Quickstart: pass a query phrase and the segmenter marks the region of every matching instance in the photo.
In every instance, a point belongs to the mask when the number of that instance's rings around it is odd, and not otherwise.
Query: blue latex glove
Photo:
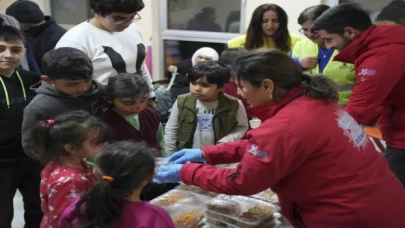
[[[157,172],[156,177],[155,177],[153,182],[158,183],[177,183],[181,181],[180,176],[180,171],[183,165],[179,164],[174,164],[172,165],[164,166],[157,169]]]
[[[204,162],[204,157],[202,151],[199,149],[182,149],[166,159],[165,162],[165,164],[184,164],[188,162]]]

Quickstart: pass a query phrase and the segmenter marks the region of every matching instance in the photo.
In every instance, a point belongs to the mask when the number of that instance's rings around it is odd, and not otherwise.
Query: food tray
[[[185,206],[183,209],[171,214],[171,216],[176,228],[200,228],[199,224],[202,219],[203,219],[204,215],[204,213],[202,207]]]
[[[190,196],[190,193],[185,191],[182,191],[174,189],[150,201],[150,203],[151,203],[164,208],[175,204],[184,199],[185,199]]]
[[[176,189],[190,191],[199,194],[205,195],[211,197],[215,197],[219,194],[213,192],[204,190],[196,186],[180,184],[180,185],[177,186]]]
[[[169,211],[175,210],[177,208],[181,208],[182,205],[194,206],[198,206],[205,205],[203,204],[213,198],[211,198],[207,196],[201,195],[188,191],[176,189],[174,189],[156,198],[149,202],[151,203],[161,207]]]
[[[271,189],[268,189],[255,195],[250,196],[257,199],[258,199],[274,204],[279,205],[279,202],[277,194],[272,191]]]
[[[220,195],[211,201],[207,203],[207,209],[205,214],[207,219],[211,219],[225,223],[229,225],[238,227],[243,228],[264,228],[264,226],[275,219],[275,213],[281,209],[279,207],[269,203],[255,199],[247,197],[241,196],[232,196]]]
[[[260,225],[260,228],[275,228],[279,227],[282,223],[281,221],[275,219],[267,223]],[[223,223],[225,225],[215,225],[209,222],[208,221],[205,225],[206,228],[240,228],[239,226]]]
[[[214,228],[218,227],[219,228],[227,228],[228,226],[229,225],[225,223],[220,221],[208,218],[206,218],[206,225],[207,223],[210,227]]]

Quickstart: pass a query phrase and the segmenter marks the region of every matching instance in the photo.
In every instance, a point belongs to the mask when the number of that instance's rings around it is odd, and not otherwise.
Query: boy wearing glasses
[[[140,20],[139,12],[144,8],[144,4],[142,0],[90,0],[90,6],[94,15],[93,18],[78,25],[68,31],[61,39],[56,46],[56,48],[65,47],[72,47],[81,50],[86,53],[92,61],[94,69],[94,79],[102,84],[106,85],[109,78],[117,75],[121,73],[139,73],[146,80],[151,90],[148,97],[150,98],[150,105],[154,105],[153,101],[154,95],[151,77],[147,68],[144,63],[146,55],[146,49],[141,36],[139,29],[133,22]]]

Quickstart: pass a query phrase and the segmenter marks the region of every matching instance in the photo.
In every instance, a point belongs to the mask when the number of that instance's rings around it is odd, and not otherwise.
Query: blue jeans
[[[391,169],[404,186],[405,188],[405,150],[398,149],[387,146],[385,154],[385,157]]]

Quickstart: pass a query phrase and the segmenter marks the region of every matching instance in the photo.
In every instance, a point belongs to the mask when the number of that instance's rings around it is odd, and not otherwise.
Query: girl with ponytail
[[[91,168],[87,163],[83,161],[86,158],[92,159],[97,151],[105,146],[106,138],[108,130],[105,124],[97,118],[84,111],[72,111],[54,119],[44,120],[39,122],[33,129],[32,136],[29,143],[40,153],[40,159],[46,166],[41,173],[41,183],[40,187],[41,207],[44,214],[40,227],[43,228],[54,228],[58,227],[59,218],[63,212],[77,197],[86,192],[93,186],[96,180]]]
[[[152,181],[155,175],[155,160],[152,154],[154,153],[153,149],[149,149],[144,143],[139,143],[122,141],[109,145],[96,154],[94,161],[96,166],[95,173],[98,179],[97,183],[85,194],[66,209],[61,218],[59,227],[89,228],[121,227],[142,228],[140,227],[157,228],[174,228],[174,225],[168,213],[163,209],[144,201],[139,200],[141,191],[146,184]]]
[[[278,194],[283,213],[294,227],[368,227],[372,228],[387,227],[403,227],[405,223],[405,190],[388,166],[383,156],[378,152],[354,119],[337,104],[338,96],[336,86],[332,81],[321,75],[310,77],[302,73],[291,57],[277,50],[267,50],[259,52],[250,53],[238,58],[234,67],[234,74],[239,85],[239,93],[253,106],[249,112],[256,114],[256,127],[248,132],[244,140],[177,152],[167,159],[169,165],[159,168],[156,181],[164,183],[181,181],[186,184],[192,184],[207,190],[232,195],[252,195],[270,188]],[[216,168],[214,165],[239,162],[238,166],[233,169]],[[202,162],[210,164],[205,166]]]

